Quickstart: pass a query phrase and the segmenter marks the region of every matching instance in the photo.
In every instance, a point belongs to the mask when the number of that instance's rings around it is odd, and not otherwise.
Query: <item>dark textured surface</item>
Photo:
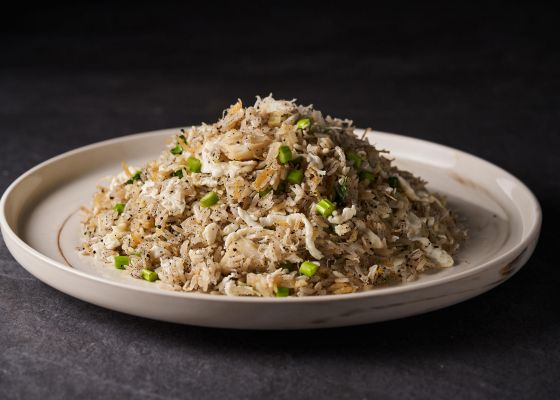
[[[250,102],[255,94],[273,93],[278,97],[295,97],[337,116],[351,117],[360,125],[445,143],[478,155],[504,167],[525,181],[536,193],[544,209],[543,233],[537,250],[525,268],[505,284],[471,301],[426,315],[375,325],[307,332],[247,332],[206,329],[155,322],[112,312],[74,299],[44,285],[18,266],[2,243],[0,251],[0,398],[202,398],[431,398],[560,398],[559,264],[554,256],[559,207],[560,65],[553,10],[484,6],[443,11],[440,7],[410,9],[396,5],[394,9],[348,12],[323,3],[320,15],[312,17],[311,9],[289,10],[279,6],[264,9],[265,20],[245,12],[242,19],[227,17],[235,8],[209,11],[137,4],[133,7],[107,8],[70,6],[20,10],[19,19],[3,12],[4,33],[0,36],[0,191],[24,171],[43,160],[74,147],[123,134],[214,120],[223,108],[239,97]]]

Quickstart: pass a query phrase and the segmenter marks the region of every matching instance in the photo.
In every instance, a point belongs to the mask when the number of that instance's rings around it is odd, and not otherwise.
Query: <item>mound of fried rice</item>
[[[355,135],[352,121],[325,117],[311,106],[296,105],[295,101],[276,100],[271,96],[257,99],[254,106],[243,107],[241,100],[228,108],[218,122],[178,130],[165,147],[159,158],[138,169],[123,164],[123,171],[111,179],[108,185],[99,184],[91,208],[84,208],[86,215],[82,223],[82,253],[112,265],[116,256],[129,256],[124,272],[141,279],[145,270],[157,272],[157,284],[170,290],[240,296],[302,296],[351,293],[413,280],[423,271],[454,266],[453,257],[466,235],[442,197],[427,190],[424,181],[393,166],[387,154]],[[331,213],[319,213],[317,206],[325,198],[337,208]],[[308,260],[318,267],[313,274],[300,272],[300,265]],[[201,200],[208,192],[215,192],[216,203],[205,207]],[[286,145],[292,156],[288,163],[278,155]],[[299,179],[286,180],[292,170],[301,170]],[[192,168],[192,159],[197,159],[201,168]]]

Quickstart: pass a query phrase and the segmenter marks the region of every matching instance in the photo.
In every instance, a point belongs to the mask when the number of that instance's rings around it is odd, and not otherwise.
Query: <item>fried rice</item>
[[[106,183],[99,185],[82,223],[82,253],[101,262],[114,265],[133,277],[154,281],[165,289],[236,296],[302,296],[351,293],[414,280],[426,270],[453,267],[453,257],[467,233],[447,206],[445,198],[426,189],[426,182],[408,172],[396,168],[387,154],[355,135],[352,121],[326,117],[312,107],[269,97],[258,98],[253,106],[243,107],[241,100],[228,108],[218,122],[177,130],[158,158],[139,168],[128,167],[123,161],[123,171]]]

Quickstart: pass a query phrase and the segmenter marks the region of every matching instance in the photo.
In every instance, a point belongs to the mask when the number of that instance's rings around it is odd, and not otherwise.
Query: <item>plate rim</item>
[[[206,293],[173,291],[160,288],[152,288],[130,285],[87,273],[63,264],[43,254],[26,243],[12,228],[7,220],[6,207],[11,196],[21,182],[39,170],[61,159],[78,154],[100,147],[143,137],[159,136],[181,129],[180,127],[148,131],[120,136],[85,145],[62,153],[46,160],[26,171],[13,181],[4,192],[0,201],[0,226],[5,242],[7,237],[23,251],[42,261],[51,267],[76,275],[81,279],[92,280],[98,283],[132,291],[175,298],[240,303],[268,303],[277,304],[289,302],[294,303],[317,303],[339,301],[351,301],[366,298],[416,292],[420,290],[442,286],[481,273],[499,263],[509,262],[522,253],[533,241],[537,241],[542,223],[542,209],[537,198],[527,185],[514,175],[499,166],[473,154],[445,145],[427,140],[404,135],[374,130],[369,130],[371,134],[387,136],[399,140],[411,141],[435,147],[445,151],[453,151],[497,170],[511,179],[528,195],[535,212],[535,218],[526,235],[510,250],[464,271],[449,275],[433,281],[411,283],[359,292],[346,294],[331,294],[316,296],[279,298],[271,297],[236,296],[214,295]],[[363,133],[366,129],[356,128],[355,134]],[[7,246],[11,254],[15,258],[12,250]],[[21,265],[18,260],[19,265],[28,271],[25,266]]]

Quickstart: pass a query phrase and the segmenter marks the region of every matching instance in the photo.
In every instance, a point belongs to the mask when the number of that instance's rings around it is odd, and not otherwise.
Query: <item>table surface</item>
[[[279,332],[232,331],[175,325],[124,315],[76,300],[39,282],[16,263],[2,241],[0,251],[0,398],[177,398],[429,398],[560,398],[560,349],[559,284],[560,273],[552,243],[557,237],[560,186],[559,171],[560,63],[552,10],[493,7],[445,10],[387,8],[378,12],[342,11],[327,2],[316,16],[309,7],[291,11],[279,6],[264,9],[264,20],[247,11],[241,19],[230,17],[234,9],[175,11],[171,5],[158,9],[146,2],[132,9],[72,6],[24,11],[25,29],[7,18],[8,32],[0,35],[0,191],[27,169],[66,150],[123,134],[216,120],[222,109],[240,97],[250,103],[256,94],[299,99],[331,114],[351,118],[359,126],[431,140],[471,152],[511,171],[533,189],[543,206],[544,222],[540,243],[528,264],[508,282],[477,298],[446,309],[397,321],[321,331]]]

